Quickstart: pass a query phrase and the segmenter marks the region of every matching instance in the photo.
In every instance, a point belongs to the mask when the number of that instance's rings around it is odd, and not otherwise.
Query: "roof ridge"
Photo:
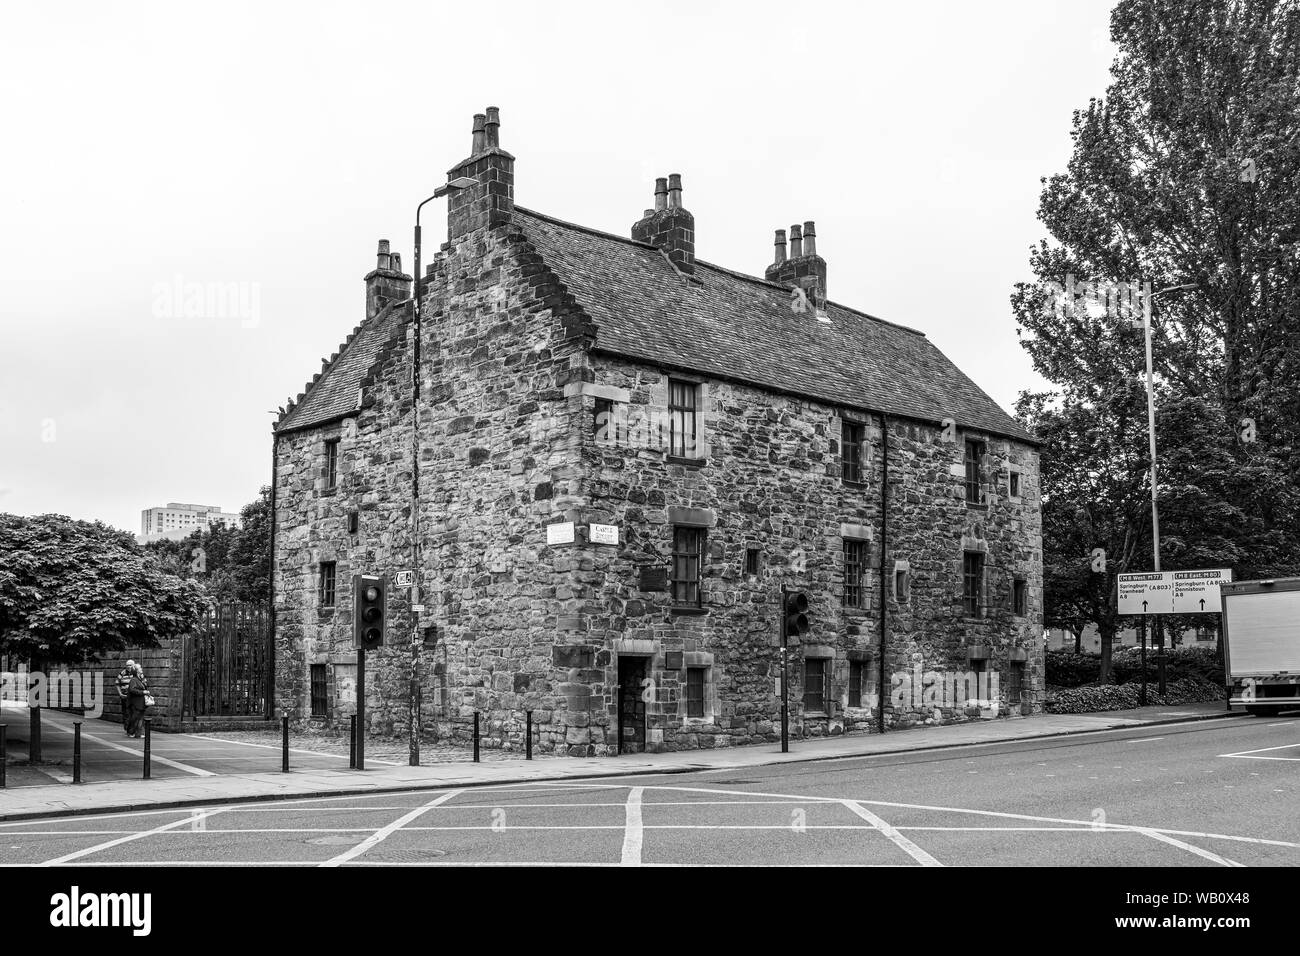
[[[516,210],[553,224],[603,238],[611,239],[633,246],[650,250],[662,250],[651,244],[568,221],[524,207],[516,205]],[[743,280],[762,286],[786,292],[792,287],[697,258],[694,264]],[[884,319],[848,305],[828,299],[827,303],[852,314],[926,338],[926,332],[910,326]],[[691,278],[676,268],[674,263],[674,270],[685,279]]]

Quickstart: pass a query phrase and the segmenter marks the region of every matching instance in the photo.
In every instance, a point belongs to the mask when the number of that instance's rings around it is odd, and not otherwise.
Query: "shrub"
[[[1141,706],[1139,701],[1140,685],[1134,682],[1118,685],[1096,685],[1073,688],[1062,691],[1047,701],[1044,707],[1045,712],[1059,714],[1077,714],[1130,709]],[[1187,678],[1168,682],[1165,695],[1158,694],[1155,684],[1148,686],[1147,702],[1148,706],[1166,706],[1223,699],[1224,690],[1223,686],[1195,679]]]
[[[1066,650],[1052,650],[1045,653],[1045,679],[1047,684],[1060,687],[1073,688],[1096,682],[1099,678],[1100,657],[1092,654],[1079,654]]]
[[[1214,647],[1187,646],[1169,649],[1166,670],[1167,681],[1195,680],[1222,686],[1225,682],[1223,663]],[[1139,683],[1142,675],[1140,647],[1126,647],[1114,651],[1112,659],[1112,676],[1117,684]],[[1148,648],[1146,673],[1148,682],[1158,679],[1158,667],[1152,649]]]

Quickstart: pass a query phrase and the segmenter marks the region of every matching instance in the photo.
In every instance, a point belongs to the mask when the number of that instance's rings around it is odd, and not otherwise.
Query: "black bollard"
[[[349,767],[355,769],[356,765],[356,714],[350,716],[350,760]]]
[[[6,788],[6,749],[7,725],[0,723],[0,789]]]
[[[480,749],[479,737],[480,729],[479,714],[476,710],[474,714],[473,735],[473,762],[480,762],[480,758],[479,747]]]
[[[282,772],[289,773],[289,716],[283,713],[282,718]]]
[[[143,766],[143,779],[151,779],[151,717],[143,717],[144,727]]]
[[[40,706],[29,708],[30,720],[29,753],[29,764],[35,764],[40,763],[42,758],[41,751],[41,727]]]
[[[532,760],[532,712],[530,710],[526,712],[526,760]]]
[[[74,740],[73,763],[73,783],[77,784],[81,783],[81,737],[82,721],[74,721]]]

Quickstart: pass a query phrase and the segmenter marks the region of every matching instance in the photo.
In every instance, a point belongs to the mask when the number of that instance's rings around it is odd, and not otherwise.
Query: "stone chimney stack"
[[[689,274],[694,273],[694,216],[682,206],[682,185],[680,173],[656,179],[654,210],[647,210],[642,219],[632,225],[631,238],[663,249],[682,272]]]
[[[797,224],[790,226],[790,258],[786,257],[785,230],[776,230],[775,259],[765,270],[765,278],[771,282],[803,288],[810,302],[818,309],[824,308],[827,292],[827,266],[825,260],[817,253],[815,223],[807,220],[802,226]]]
[[[471,155],[448,171],[448,180],[464,177],[476,180],[476,185],[452,191],[448,198],[448,240],[455,241],[479,229],[496,227],[510,222],[513,214],[514,157],[499,146],[500,117],[498,107],[488,107],[484,113],[473,116]]]
[[[411,296],[412,277],[401,272],[400,254],[390,253],[390,244],[388,240],[380,240],[378,244],[377,261],[376,268],[365,276],[366,302],[366,320],[371,319],[391,303],[403,301]]]

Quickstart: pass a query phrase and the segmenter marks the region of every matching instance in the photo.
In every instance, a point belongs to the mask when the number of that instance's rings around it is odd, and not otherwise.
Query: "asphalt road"
[[[300,800],[0,823],[0,864],[65,863],[86,866],[177,864],[216,865],[723,864],[988,865],[1183,865],[1187,866],[1300,865],[1300,717],[1232,719],[946,750],[762,767],[569,782]]]

